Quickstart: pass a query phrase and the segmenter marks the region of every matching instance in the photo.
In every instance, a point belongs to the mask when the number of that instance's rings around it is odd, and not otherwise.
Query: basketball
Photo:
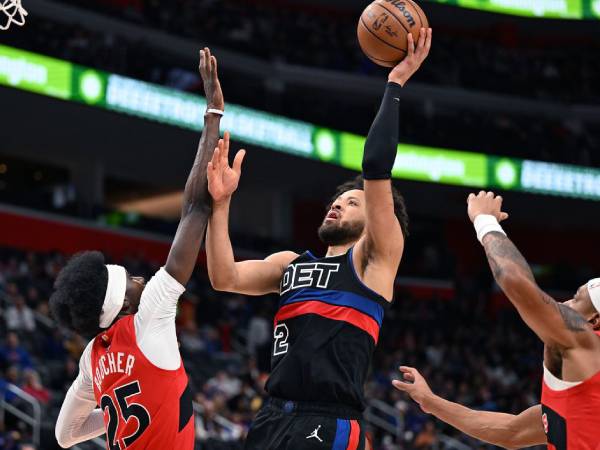
[[[418,40],[421,27],[429,28],[429,24],[426,16],[421,8],[413,0],[375,0],[361,14],[357,29],[358,40],[361,48],[368,58],[377,64],[386,67],[393,67],[401,61],[407,54],[407,32],[412,33],[416,45]]]

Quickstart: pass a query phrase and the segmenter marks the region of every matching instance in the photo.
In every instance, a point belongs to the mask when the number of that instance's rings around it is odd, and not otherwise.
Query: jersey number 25
[[[108,411],[109,417],[107,427],[107,439],[109,450],[125,450],[137,440],[149,425],[151,420],[148,411],[141,405],[137,403],[128,403],[128,398],[141,392],[138,380],[132,382],[114,389],[114,394],[118,404],[116,405],[110,395],[105,394],[102,396],[100,406],[103,411]],[[115,441],[118,429],[119,421],[119,417],[123,417],[125,424],[133,417],[137,420],[137,429],[131,434]],[[118,410],[120,408],[120,415]],[[121,440],[123,444],[121,447]]]

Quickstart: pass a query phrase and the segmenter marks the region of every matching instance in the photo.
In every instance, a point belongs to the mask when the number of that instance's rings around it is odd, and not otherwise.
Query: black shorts
[[[365,450],[365,435],[362,424],[362,416],[360,412],[349,408],[314,403],[296,402],[270,398],[259,412],[250,429],[245,445],[245,450]]]

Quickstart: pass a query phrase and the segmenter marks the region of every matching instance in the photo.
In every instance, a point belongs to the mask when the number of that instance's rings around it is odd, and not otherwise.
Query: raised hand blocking
[[[231,196],[236,190],[238,186],[242,168],[242,165],[246,152],[243,148],[236,153],[232,166],[229,162],[230,133],[225,131],[223,139],[219,140],[218,145],[214,152],[212,160],[208,164],[207,177],[208,175],[208,188],[213,200],[213,204],[217,204],[229,200]]]
[[[213,56],[212,56],[209,48],[206,47],[200,51],[200,58],[199,69],[203,82],[204,89],[207,100],[207,108],[210,109],[224,110],[224,99],[218,76],[218,68],[217,59]]]

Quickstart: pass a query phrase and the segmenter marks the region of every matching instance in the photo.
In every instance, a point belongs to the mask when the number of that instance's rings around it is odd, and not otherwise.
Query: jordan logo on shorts
[[[320,442],[324,442],[323,441],[318,435],[319,430],[321,427],[321,425],[319,425],[310,435],[306,437],[306,439],[315,438]]]

